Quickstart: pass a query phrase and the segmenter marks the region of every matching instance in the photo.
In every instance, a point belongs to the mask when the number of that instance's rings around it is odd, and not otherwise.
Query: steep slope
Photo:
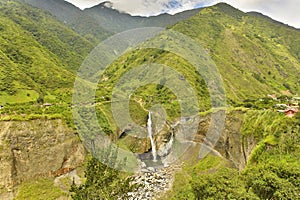
[[[27,31],[30,35],[49,51],[59,57],[62,62],[67,69],[72,70],[76,70],[80,65],[85,56],[93,47],[92,43],[88,41],[65,26],[65,24],[59,22],[49,14],[44,12],[44,11],[27,5],[24,3],[19,3],[16,1],[9,1],[8,3],[4,3],[1,7],[1,16],[9,18],[23,29]]]
[[[29,33],[24,32],[24,30],[7,18],[1,18],[0,23],[3,28],[0,38],[1,42],[0,44],[1,54],[2,83],[4,84],[1,89],[8,92],[9,96],[19,92],[19,90],[33,90],[39,93],[43,88],[48,90],[57,88],[70,87],[71,85],[70,78],[74,75],[63,68],[57,57],[56,57],[44,47],[31,37]]]
[[[85,151],[83,146],[78,139],[74,131],[69,128],[60,120],[33,120],[24,122],[15,122],[11,121],[7,122],[0,122],[0,152],[1,158],[0,169],[0,199],[10,200],[14,197],[18,199],[35,199],[40,195],[47,199],[54,199],[57,194],[56,190],[58,190],[58,197],[68,195],[53,185],[54,178],[71,171],[83,163],[85,155]],[[43,180],[49,182],[48,187],[43,186]],[[32,188],[36,185],[36,189]],[[44,187],[41,189],[38,187]]]
[[[90,38],[84,33],[85,39],[44,11],[24,5],[21,1],[2,0],[0,6],[0,105],[6,103],[5,108],[0,110],[0,153],[3,161],[0,165],[1,170],[0,193],[0,198],[9,199],[15,194],[17,199],[58,198],[64,195],[53,186],[53,178],[65,173],[83,163],[84,151],[73,131],[65,125],[65,121],[49,119],[63,118],[60,114],[66,113],[71,118],[71,90],[74,80],[74,73],[88,52],[96,44],[89,42],[101,40],[94,35]],[[194,16],[169,28],[183,33],[193,38],[209,52],[222,74],[230,103],[238,103],[249,98],[261,98],[270,93],[279,93],[288,90],[293,93],[299,93],[299,42],[300,34],[298,30],[278,23],[264,17],[243,13],[225,4],[219,5],[204,9]],[[237,167],[242,168],[250,161],[264,164],[265,158],[271,157],[268,162],[276,164],[280,153],[287,152],[283,157],[298,166],[299,148],[299,125],[292,119],[286,119],[281,113],[266,111],[250,111],[238,112],[228,116],[224,132],[216,148],[222,156],[231,161]],[[96,107],[99,121],[106,132],[119,134],[110,111],[110,97],[112,88],[126,71],[142,64],[155,62],[171,66],[180,72],[197,92],[202,111],[209,109],[209,95],[200,76],[188,62],[172,54],[154,49],[144,49],[128,53],[116,61],[105,73],[103,78],[108,80],[100,83],[97,97]],[[130,99],[132,118],[139,124],[144,125],[148,114],[145,110],[158,103],[163,103],[172,121],[180,113],[179,104],[174,94],[166,88],[149,85],[137,89]],[[209,123],[209,115],[203,120],[195,141],[202,142],[207,132],[206,128]],[[49,107],[36,106],[36,100],[43,96],[54,103]],[[139,140],[130,140],[134,147],[129,150],[138,148]],[[118,140],[121,147],[128,147],[125,142]],[[176,191],[180,192],[190,184],[185,182],[184,186]],[[13,190],[21,183],[17,194]],[[218,163],[212,163],[213,167],[219,167]],[[202,171],[195,167],[196,174]],[[33,104],[22,104],[33,100]],[[140,23],[131,22],[135,26]],[[41,177],[47,178],[35,181]],[[222,187],[227,184],[217,184]],[[66,182],[64,189],[69,186]],[[248,187],[252,187],[251,180]],[[250,154],[254,148],[254,154]],[[43,192],[41,188],[47,188]],[[89,34],[94,34],[92,30]],[[149,144],[146,151],[150,148]]]
[[[97,23],[97,21],[88,15],[86,15],[83,11],[69,3],[63,0],[23,0],[27,3],[35,7],[40,8],[50,13],[67,26],[87,39],[92,42],[98,43],[108,37],[112,33],[106,30]]]
[[[218,4],[218,5],[201,10],[198,14],[169,28],[182,33],[196,40],[208,53],[217,66],[225,84],[226,93],[229,101],[232,105],[248,99],[256,99],[265,97],[269,94],[300,94],[299,80],[300,66],[298,47],[299,49],[300,31],[282,24],[263,18],[244,13],[226,4]],[[206,109],[209,104],[208,99],[208,92],[203,86],[201,78],[185,60],[169,53],[151,49],[141,49],[125,55],[113,64],[104,76],[109,78],[106,82],[100,83],[99,94],[102,95],[110,94],[111,89],[118,79],[123,75],[125,71],[133,67],[148,63],[156,63],[165,64],[170,66],[182,73],[202,98],[199,103]],[[155,100],[162,102],[165,97],[169,97],[169,102],[175,100],[168,90],[161,91],[151,88],[138,90],[139,94],[135,99],[142,99],[145,103],[150,94],[157,94]],[[114,72],[113,77],[110,72]]]
[[[209,51],[212,58],[217,65],[223,77],[226,87],[228,95],[231,99],[240,100],[248,98],[256,98],[271,93],[279,93],[286,90],[296,94],[300,92],[299,81],[300,64],[298,54],[300,35],[298,30],[265,18],[259,17],[244,13],[226,4],[220,4],[203,10],[193,17],[175,25],[172,29],[183,33],[195,39],[205,48]]]
[[[225,127],[217,144],[214,148],[216,151],[207,156],[203,159],[199,160],[198,156],[200,147],[207,132],[207,128],[210,124],[209,119],[205,119],[200,123],[201,127],[196,137],[198,145],[196,145],[186,152],[186,158],[185,165],[182,170],[176,174],[173,189],[166,194],[162,199],[222,199],[225,197],[229,199],[298,199],[299,195],[299,182],[300,166],[299,158],[300,154],[299,142],[299,122],[300,117],[292,119],[273,111],[267,110],[249,110],[245,109],[241,110],[230,111],[227,113]]]
[[[256,17],[259,18],[267,24],[273,25],[277,24],[276,28],[276,32],[279,32],[275,34],[268,33],[270,34],[272,39],[280,39],[280,42],[289,47],[288,49],[291,53],[293,55],[298,59],[300,59],[300,42],[299,38],[294,36],[295,32],[300,31],[299,29],[295,29],[291,27],[287,28],[287,25],[284,24],[280,22],[278,22],[260,13],[252,12],[248,13],[248,14]],[[280,35],[285,35],[285,38],[280,38]]]
[[[81,64],[85,56],[91,50],[93,46],[90,42],[67,27],[48,14],[38,9],[29,6],[18,1],[1,1],[0,8],[1,12],[0,17],[0,45],[1,67],[0,75],[1,79],[0,90],[0,100],[1,104],[10,103],[19,103],[31,101],[36,101],[39,96],[43,96],[61,89],[71,89],[75,75],[74,74]]]
[[[227,96],[228,104],[234,106],[241,105],[244,101],[265,98],[269,94],[285,95],[288,94],[300,94],[300,89],[299,85],[300,63],[298,56],[298,47],[299,43],[293,44],[293,41],[299,41],[300,37],[300,31],[293,28],[265,18],[255,16],[240,11],[226,4],[219,4],[214,6],[203,9],[193,17],[178,23],[169,28],[171,29],[180,32],[192,38],[205,49],[216,64],[223,79]],[[173,54],[156,49],[138,49],[134,51],[127,53],[114,62],[103,74],[103,79],[99,83],[97,94],[97,101],[102,102],[98,104],[97,109],[101,115],[108,119],[111,127],[115,127],[114,120],[109,107],[107,103],[111,96],[113,89],[122,76],[129,70],[135,67],[151,63],[163,64],[171,67],[183,75],[196,92],[198,97],[200,107],[200,111],[208,111],[211,107],[211,101],[209,97],[209,93],[201,76],[187,61]],[[146,122],[139,120],[147,117],[143,110],[149,110],[154,104],[162,104],[166,110],[170,121],[174,120],[180,116],[180,108],[178,99],[171,90],[165,87],[158,87],[155,85],[146,85],[135,90],[134,94],[131,95],[131,116],[134,121],[142,125]],[[155,39],[159,40],[167,38],[162,35]],[[113,133],[116,129],[112,128]]]
[[[136,16],[132,16],[126,13],[122,13],[105,5],[110,2],[105,2],[91,8],[86,9],[82,12],[92,17],[97,21],[99,25],[103,27],[107,30],[114,32],[121,32],[129,29],[145,27],[165,27],[170,26],[178,22],[188,18],[196,14],[200,9],[191,10],[176,14],[175,15],[163,14],[157,16],[145,17]]]
[[[79,9],[71,4],[62,0],[26,0],[24,1],[32,5],[43,9],[49,12],[70,27],[75,31],[87,38],[97,38],[98,42],[102,40],[112,33],[121,32],[129,29],[143,27],[164,27],[172,25],[180,21],[192,16],[197,13],[199,9],[187,11],[177,14],[173,16],[168,14],[163,14],[158,16],[150,17],[146,17],[132,16],[126,13],[122,13],[105,5],[110,2],[104,2],[94,7],[83,10],[83,11]]]

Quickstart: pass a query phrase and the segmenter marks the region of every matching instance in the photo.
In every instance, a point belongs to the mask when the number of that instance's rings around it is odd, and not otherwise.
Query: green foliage
[[[133,191],[138,186],[135,184],[131,184],[133,178],[129,177],[124,174],[122,174],[119,170],[111,168],[108,166],[100,162],[96,158],[92,158],[88,163],[85,173],[86,180],[84,184],[77,186],[73,183],[71,187],[70,191],[74,200],[87,200],[96,199],[115,200],[120,198],[125,200],[128,196],[127,193]],[[109,148],[108,150],[101,155],[109,162],[111,166],[115,166],[116,167],[122,164],[118,162],[116,156],[116,152]]]
[[[275,111],[266,110],[264,111],[253,110],[249,110],[245,115],[242,131],[243,137],[254,136],[259,142],[254,149],[251,154],[249,159],[249,163],[256,163],[260,161],[264,161],[266,159],[271,155],[288,155],[296,157],[299,157],[299,145],[300,141],[299,136],[299,127],[297,124],[297,118],[291,119],[286,117],[282,114]]]
[[[18,3],[11,4],[6,4],[1,7],[0,8],[2,15],[9,18],[24,30],[30,33],[32,37],[42,45],[49,51],[55,55],[60,59],[62,65],[66,68],[72,70],[76,70],[80,67],[81,63],[89,51],[92,49],[93,45],[84,38],[75,33],[74,31],[66,27],[66,25],[61,23],[54,18],[49,14],[39,9],[34,8],[24,3]],[[18,63],[22,63],[26,62],[28,64],[32,62],[31,56],[24,54],[17,49],[12,50],[15,51],[13,55]]]
[[[97,109],[97,116],[99,124],[101,124],[101,128],[103,132],[109,135],[113,133],[111,126],[107,118],[105,113],[100,109]]]
[[[2,121],[21,120],[32,120],[41,118],[52,119],[63,118],[69,126],[74,127],[71,110],[71,91],[76,71],[87,54],[93,47],[93,42],[105,37],[95,33],[100,29],[85,30],[81,27],[79,31],[84,37],[79,35],[44,11],[36,9],[17,1],[0,1],[0,103],[5,106],[0,112]],[[274,93],[278,94],[287,90],[295,94],[300,92],[299,82],[300,64],[300,32],[261,16],[243,13],[225,4],[220,4],[216,6],[204,9],[194,16],[169,28],[191,37],[208,52],[218,67],[224,82],[229,103],[258,109],[269,108],[273,103],[271,99],[254,100]],[[292,120],[278,113],[268,110],[251,110],[246,112],[242,129],[243,137],[254,137],[258,142],[250,157],[245,170],[240,176],[235,169],[228,168],[227,162],[219,158],[209,156],[195,165],[188,166],[181,172],[177,174],[171,198],[178,199],[298,199],[299,195],[300,123],[300,112]],[[196,92],[202,112],[207,113],[211,104],[205,82],[187,61],[171,53],[154,49],[140,49],[128,53],[119,58],[105,71],[104,76],[108,80],[99,82],[96,98],[97,117],[104,131],[108,134],[114,133],[117,129],[109,108],[113,88],[121,77],[129,70],[137,66],[148,63],[156,63],[170,66],[180,73]],[[109,199],[126,198],[127,193],[136,187],[129,184],[131,180],[127,175],[100,163],[94,158],[89,161],[86,171],[86,182],[80,186],[72,185],[71,191],[74,199]],[[171,121],[180,116],[180,106],[174,93],[164,86],[166,80],[160,79],[160,85],[148,85],[137,89],[130,99],[130,113],[136,124],[145,125],[148,111],[154,104],[163,104]],[[52,180],[44,180],[21,184],[16,199],[55,199],[63,195],[57,188],[53,188]],[[115,152],[108,152],[108,158],[114,165],[118,165]],[[82,124],[76,124],[77,128],[84,128],[90,118],[90,113],[83,113],[86,117]],[[45,102],[53,103],[50,108],[39,105]],[[99,133],[93,129],[91,133]]]
[[[275,105],[279,102],[270,98],[264,97],[265,98],[253,99],[246,99],[240,104],[238,105],[240,106],[248,108],[263,110],[264,109],[269,109],[274,108]],[[284,103],[284,101],[280,101],[283,103]]]
[[[132,120],[137,124],[142,125],[146,125],[146,123],[148,116],[148,112],[143,108],[141,104],[140,104],[135,100],[130,100],[130,105],[129,103],[130,109],[129,107]]]
[[[285,115],[279,113],[271,110],[250,110],[245,114],[245,119],[243,125],[243,129],[242,131],[243,135],[254,135],[257,139],[261,139],[269,135],[273,135],[278,137],[281,133],[285,133],[289,126],[293,124],[292,120],[289,119],[285,117]]]
[[[236,169],[230,167],[229,163],[218,157],[209,155],[205,158],[195,164],[191,163],[184,167],[182,171],[176,174],[172,192],[168,194],[166,198],[175,199],[299,199],[300,171],[300,145],[299,117],[290,119],[279,113],[272,111],[246,110],[243,117],[244,121],[242,129],[243,137],[255,137],[258,143],[252,152],[244,170],[240,172]],[[229,111],[228,115],[232,114]]]
[[[204,173],[199,176],[193,177],[191,183],[192,189],[196,199],[201,200],[211,199],[209,200],[220,199],[258,199],[252,194],[248,194],[243,186],[244,184],[238,175],[237,170],[228,168],[219,168],[216,172],[212,173]]]
[[[43,103],[41,96],[53,96],[52,100],[60,104],[61,98],[65,101],[71,102],[71,93],[64,91],[72,89],[75,75],[74,73],[80,66],[85,57],[93,47],[91,43],[60,22],[48,13],[28,5],[21,1],[14,1],[1,1],[0,8],[1,13],[0,16],[0,63],[1,67],[0,72],[0,100],[1,104],[11,103],[21,103],[37,101]],[[39,94],[40,98],[36,95]]]
[[[196,183],[197,178],[205,176],[205,174],[210,173],[217,171],[220,167],[224,167],[227,163],[226,161],[218,157],[209,155],[199,162],[195,164],[187,163],[184,167],[182,171],[176,173],[175,175],[175,179],[172,190],[166,195],[165,199],[196,199],[197,194],[198,195],[196,191],[194,190],[197,184]],[[199,152],[193,152],[196,154]]]
[[[109,66],[102,76],[108,80],[99,82],[98,88],[96,94],[96,100],[105,103],[107,99],[111,99],[112,92],[119,79],[128,71],[137,66],[144,65],[148,62],[153,62],[172,66],[177,71],[185,77],[185,80],[181,80],[179,75],[177,81],[187,81],[197,94],[200,106],[202,111],[209,109],[211,104],[210,102],[209,93],[203,80],[195,69],[183,59],[175,55],[162,50],[150,49],[141,49],[143,50],[138,50],[127,53],[117,60],[110,66]],[[172,121],[180,117],[181,112],[180,107],[180,103],[174,93],[168,87],[162,86],[167,82],[166,78],[161,78],[160,84],[149,84],[137,88],[131,96],[130,107],[130,112],[133,119],[135,121],[139,124],[145,124],[145,112],[142,110],[148,110],[153,106],[160,103],[166,110],[169,120]],[[164,70],[161,70],[161,74],[164,75]],[[147,61],[143,61],[145,57]],[[126,68],[122,67],[126,64]],[[139,56],[143,54],[143,57]]]
[[[283,160],[279,161],[275,160],[268,160],[268,161],[258,164],[254,166],[250,166],[245,170],[244,175],[246,182],[246,186],[247,190],[253,192],[261,199],[299,199],[300,175],[300,165],[293,163],[288,163]]]
[[[30,200],[45,200],[43,199],[53,200],[57,199],[60,197],[65,197],[68,195],[67,194],[61,191],[59,187],[54,186],[54,180],[52,179],[37,179],[39,180],[35,180],[27,182],[22,183],[18,188],[17,196],[13,199],[18,200],[25,200],[23,199]]]
[[[243,13],[225,4],[217,4],[219,5],[204,9],[193,17],[182,21],[169,28],[191,37],[206,50],[216,64],[222,76],[224,82],[229,103],[234,106],[239,105],[257,109],[269,108],[274,105],[274,101],[264,97],[268,94],[278,94],[286,90],[287,84],[291,92],[299,93],[298,78],[296,75],[300,73],[300,63],[295,57],[294,52],[289,48],[291,44],[283,36],[287,34],[296,40],[300,39],[300,33],[289,27],[281,26],[277,32],[278,24],[269,20],[263,19],[259,17]],[[170,66],[183,75],[196,92],[199,99],[199,104],[202,112],[208,110],[211,104],[208,91],[204,82],[199,73],[195,72],[194,68],[184,60],[177,56],[165,51],[153,49],[141,49],[127,53],[113,63],[106,71],[103,77],[107,78],[107,81],[100,82],[97,93],[98,100],[101,96],[106,97],[110,95],[116,83],[125,72],[135,67],[149,63],[156,63]],[[165,81],[160,79],[161,85],[149,85],[138,88],[132,98],[134,100],[142,104],[145,109],[148,109],[155,104],[162,104],[167,111],[169,120],[173,120],[180,116],[180,107],[175,95],[166,88],[162,86]],[[274,35],[276,35],[281,39],[275,40]],[[258,100],[253,101],[250,99],[262,99]],[[262,126],[257,126],[261,129]]]
[[[288,89],[295,94],[299,93],[299,83],[296,74],[300,73],[299,52],[299,42],[294,42],[300,40],[300,31],[277,23],[272,20],[250,14],[243,13],[225,4],[218,4],[218,5],[201,10],[198,14],[171,27],[173,29],[191,37],[197,41],[201,46],[207,50],[218,67],[224,81],[228,99],[236,102],[240,102],[246,99],[255,99],[263,97],[268,94],[279,93],[284,90]]]

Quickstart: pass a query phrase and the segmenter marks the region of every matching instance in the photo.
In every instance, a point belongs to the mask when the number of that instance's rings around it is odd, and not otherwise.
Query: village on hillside
[[[286,100],[285,98],[284,103],[279,103],[275,105],[275,109],[276,108],[278,112],[283,113],[288,117],[294,117],[299,110],[299,105],[300,97],[295,97],[297,96],[290,98],[286,97]],[[280,101],[280,100],[276,98],[277,97],[273,95],[269,95],[267,96],[273,99],[273,100],[281,102]]]

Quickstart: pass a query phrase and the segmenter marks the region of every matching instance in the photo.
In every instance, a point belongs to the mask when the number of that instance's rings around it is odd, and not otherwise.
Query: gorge
[[[86,199],[104,199],[114,195],[113,199],[192,199],[299,199],[300,173],[300,116],[296,109],[299,105],[300,43],[300,31],[258,13],[245,13],[223,3],[197,10],[189,11],[174,16],[166,15],[150,18],[135,17],[99,6],[83,11],[61,0],[0,0],[0,199],[30,200],[45,199],[53,200]],[[74,122],[73,110],[79,106],[71,103],[77,71],[89,53],[102,41],[116,32],[144,26],[161,26],[191,38],[203,48],[209,59],[214,61],[223,80],[226,94],[226,106],[215,109],[211,108],[213,104],[218,104],[219,96],[212,100],[206,82],[192,64],[178,55],[161,49],[147,48],[130,49],[108,66],[96,85],[95,102],[81,105],[88,108],[80,113],[87,119],[81,124]],[[133,122],[119,127],[115,120],[111,107],[114,88],[124,74],[137,66],[151,66],[151,62],[167,66],[178,72],[172,79],[177,83],[188,83],[195,92],[200,109],[195,116],[181,116],[181,102],[166,85],[165,75],[167,67],[158,72],[157,84],[148,84],[134,89],[133,94],[128,97],[128,112]],[[103,131],[103,135],[119,149],[129,152],[142,161],[138,172],[132,173],[115,170],[94,159],[84,146],[79,130],[89,124],[90,111],[95,111],[96,118]],[[295,114],[290,118],[278,112],[277,105],[293,106]],[[221,120],[212,120],[214,115],[226,116],[223,129],[218,129]],[[142,184],[137,189],[127,192],[130,184],[124,186],[132,177],[132,183]],[[216,144],[208,137],[210,133],[220,133]],[[156,40],[166,40],[173,44],[170,37],[163,35]],[[98,134],[97,126],[91,127],[93,133]],[[104,144],[105,140],[98,140],[95,146]],[[120,90],[126,90],[128,85],[120,85]],[[144,73],[138,73],[137,79],[143,77]],[[120,53],[111,48],[114,55]],[[104,52],[100,59],[106,60]],[[98,73],[86,74],[95,77]]]

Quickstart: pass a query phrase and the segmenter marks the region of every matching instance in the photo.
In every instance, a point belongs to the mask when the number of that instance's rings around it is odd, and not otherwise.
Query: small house
[[[289,106],[285,104],[276,104],[276,107],[281,108],[287,108]]]
[[[299,110],[298,108],[287,108],[285,111],[285,115],[288,117],[294,117]]]

